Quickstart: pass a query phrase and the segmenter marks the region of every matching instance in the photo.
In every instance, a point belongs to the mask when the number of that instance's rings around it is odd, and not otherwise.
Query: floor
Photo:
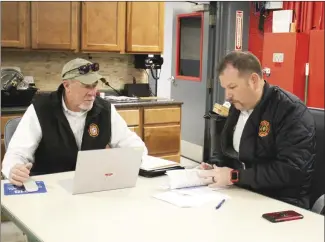
[[[0,241],[3,242],[27,242],[26,238],[20,230],[20,229],[15,226],[12,222],[4,222],[2,223],[1,224],[1,234]],[[199,164],[183,157],[181,159],[181,164],[186,167],[193,167],[197,165]]]

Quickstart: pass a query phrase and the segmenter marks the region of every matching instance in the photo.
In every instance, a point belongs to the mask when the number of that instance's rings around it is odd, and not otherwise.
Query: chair
[[[21,117],[18,117],[11,119],[6,123],[4,133],[4,140],[5,150],[7,150],[10,141],[21,119]]]
[[[314,167],[314,171],[312,179],[311,192],[311,210],[317,213],[324,215],[325,210],[324,201],[325,188],[323,184],[324,182],[325,161],[324,150],[324,119],[325,109],[309,108],[310,111],[314,118],[316,126],[316,155]]]

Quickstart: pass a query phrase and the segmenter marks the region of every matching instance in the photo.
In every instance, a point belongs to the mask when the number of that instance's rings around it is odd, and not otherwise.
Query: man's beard
[[[92,102],[88,104],[84,103],[80,104],[79,107],[82,111],[88,111],[92,109],[93,105],[93,100]]]

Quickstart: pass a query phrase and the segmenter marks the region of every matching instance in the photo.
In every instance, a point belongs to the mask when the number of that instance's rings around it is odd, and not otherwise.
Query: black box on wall
[[[138,55],[134,55],[134,67],[137,69],[146,69],[145,63],[145,59],[149,56],[145,54],[136,54]]]

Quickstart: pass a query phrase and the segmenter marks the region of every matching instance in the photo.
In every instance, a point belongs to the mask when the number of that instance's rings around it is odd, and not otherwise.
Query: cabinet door
[[[164,2],[127,2],[127,44],[126,46],[127,52],[150,53],[159,53],[163,51],[164,21]]]
[[[148,149],[150,155],[154,155],[165,156],[167,155],[178,154],[180,150],[180,125],[165,125],[161,126],[154,126],[144,127],[144,141]]]
[[[80,6],[78,2],[32,2],[31,4],[32,10],[31,14],[32,18],[32,48],[35,49],[72,50],[76,50],[78,46],[78,16],[79,6]]]
[[[23,48],[27,46],[27,32],[26,30],[28,26],[28,22],[27,18],[28,14],[28,2],[1,2],[1,43],[2,47]]]
[[[82,32],[81,30],[82,42],[81,49],[84,51],[119,51],[123,52],[125,48],[125,32],[126,10],[126,2],[82,2],[82,14],[81,18],[82,24]]]

